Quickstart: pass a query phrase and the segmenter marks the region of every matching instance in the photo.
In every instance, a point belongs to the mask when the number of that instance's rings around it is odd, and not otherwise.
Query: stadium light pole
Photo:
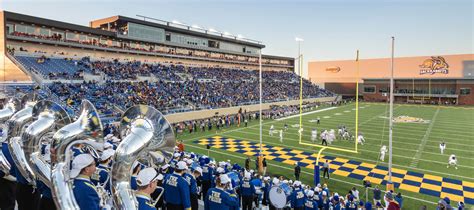
[[[262,156],[262,143],[263,129],[262,125],[263,121],[262,116],[262,96],[263,98],[262,89],[262,82],[263,84],[262,77],[262,47],[259,51],[259,96],[260,94],[259,101],[259,130],[260,152],[260,156]],[[258,43],[261,44],[261,42]]]
[[[302,70],[302,66],[303,60],[302,62],[301,47],[301,42],[305,41],[302,38],[296,37],[295,40],[298,44],[298,58],[297,56],[298,64],[298,73],[300,77],[300,114],[299,127],[300,131],[302,127],[302,107],[303,93],[302,89],[303,87]],[[302,139],[302,134],[300,134],[299,137],[299,143],[301,143]]]
[[[393,189],[392,180],[392,148],[393,128],[393,107],[394,97],[393,93],[394,83],[394,43],[395,39],[392,35],[391,40],[392,38],[391,49],[391,67],[390,88],[390,102],[389,131],[389,159],[388,176],[389,174],[388,180],[391,189]]]

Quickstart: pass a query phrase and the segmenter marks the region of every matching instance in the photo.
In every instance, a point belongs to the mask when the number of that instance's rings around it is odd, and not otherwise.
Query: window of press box
[[[364,92],[367,93],[375,93],[375,88],[376,90],[375,86],[365,86],[364,88]]]
[[[460,95],[470,95],[471,93],[471,89],[469,88],[461,88],[460,91]]]

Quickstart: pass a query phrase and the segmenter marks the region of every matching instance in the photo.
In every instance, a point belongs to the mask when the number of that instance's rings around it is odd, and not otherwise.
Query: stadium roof
[[[48,19],[21,14],[7,11],[3,11],[5,16],[5,19],[18,21],[30,23],[39,25],[43,25],[58,28],[70,30],[74,30],[83,32],[88,33],[106,36],[115,36],[115,33],[110,31],[106,31],[85,26],[74,24],[59,21]]]

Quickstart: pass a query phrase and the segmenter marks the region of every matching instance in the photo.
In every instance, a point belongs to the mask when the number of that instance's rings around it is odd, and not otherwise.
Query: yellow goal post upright
[[[355,63],[356,61],[356,76],[355,80],[356,86],[355,113],[355,130],[354,149],[339,148],[304,142],[303,141],[303,135],[299,135],[299,144],[302,145],[314,147],[319,148],[319,150],[316,156],[315,167],[315,184],[319,183],[319,162],[322,152],[327,149],[336,151],[340,151],[345,152],[357,154],[358,152],[357,136],[358,136],[359,128],[358,130],[359,124],[359,82],[360,78],[359,59],[359,51],[357,49]],[[303,82],[302,69],[301,67],[303,63],[303,55],[297,56],[299,67],[298,71],[300,75],[300,95],[299,126],[300,130],[303,126]]]

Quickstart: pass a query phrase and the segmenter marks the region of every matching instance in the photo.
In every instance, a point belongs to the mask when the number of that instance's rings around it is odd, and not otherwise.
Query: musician
[[[357,200],[355,200],[353,195],[349,195],[348,198],[348,199],[345,205],[346,210],[357,210]]]
[[[339,196],[338,195],[334,195],[332,201],[331,200],[331,205],[334,210],[340,210],[342,206],[341,205],[339,198]]]
[[[91,210],[100,209],[100,199],[96,190],[96,188],[90,180],[91,176],[95,173],[96,169],[96,165],[93,157],[89,154],[81,154],[75,157],[72,162],[72,168],[70,172],[70,177],[74,179],[74,183],[73,192],[77,203],[81,209],[86,209]]]
[[[265,177],[264,177],[263,181],[264,181],[262,189],[263,195],[262,205],[267,206],[269,202],[268,203],[269,191],[271,187],[270,182],[270,178],[271,177],[267,176]]]
[[[223,174],[222,173],[217,181],[216,186],[217,184],[216,188],[211,188],[206,195],[204,200],[204,204],[205,210],[213,210],[217,209],[222,210],[228,210],[236,208],[238,208],[239,204],[239,200],[234,192],[230,193],[231,192],[226,191],[226,189],[229,185],[231,181],[227,175]]]
[[[323,206],[319,208],[325,209],[329,209],[330,203],[329,197],[328,196],[327,191],[324,191],[324,190],[320,193],[322,194],[321,201],[322,205],[319,206]]]
[[[132,166],[132,173],[130,183],[132,191],[133,190],[137,190],[138,188],[136,180],[139,173],[141,169],[141,164],[137,161],[136,160]]]
[[[252,204],[253,198],[255,194],[255,189],[253,185],[251,183],[251,175],[249,172],[245,172],[244,174],[244,178],[241,183],[240,187],[242,196],[242,210],[251,210],[252,208]]]
[[[202,169],[199,167],[197,167],[197,168],[193,170],[192,174],[188,173],[185,173],[183,176],[187,182],[190,190],[190,194],[191,208],[193,210],[198,210],[198,197],[197,180],[202,174]]]
[[[255,192],[254,199],[255,206],[257,207],[259,206],[259,202],[262,197],[262,189],[261,191],[262,185],[262,181],[258,174],[259,173],[254,173],[252,177],[253,177],[251,181],[250,182],[253,187]]]
[[[217,180],[218,178],[221,174],[225,174],[225,169],[221,167],[219,167],[215,170],[215,174],[214,178],[211,183],[211,187],[216,187]]]
[[[14,177],[15,171],[14,173],[15,165],[11,155],[8,148],[8,142],[4,141],[1,148],[4,155],[11,166],[9,173],[10,174],[4,174],[4,173],[0,171],[0,184],[0,209],[5,209],[12,210],[15,208],[15,204],[16,196],[15,198],[16,184],[16,178]]]
[[[157,186],[158,176],[159,175],[154,168],[145,168],[138,173],[137,180],[138,189],[136,195],[136,196],[138,203],[138,209],[141,210],[156,210],[151,201],[151,193],[152,193],[156,190]]]
[[[170,165],[168,164],[164,164],[166,165],[161,166],[159,170],[159,173],[165,175],[170,174],[169,171],[169,169]]]
[[[311,190],[309,190],[307,194],[307,199],[305,201],[305,205],[304,203],[305,208],[303,209],[308,210],[316,210],[320,209],[318,207],[319,205],[317,201],[313,199],[315,195],[315,192]]]
[[[100,163],[97,168],[99,171],[99,176],[97,182],[94,183],[94,180],[92,180],[94,184],[98,184],[99,183],[102,187],[103,185],[105,189],[111,196],[111,191],[110,180],[109,176],[110,168],[109,166],[112,161],[112,158],[115,152],[113,149],[106,149],[102,154],[100,158]]]
[[[41,210],[52,210],[56,209],[56,208],[52,195],[51,189],[45,184],[41,181],[40,180],[36,180],[36,188],[39,192],[41,195],[40,202],[39,200],[39,205],[38,209]]]
[[[83,148],[83,144],[78,144],[74,145],[71,149],[73,152],[73,156],[75,157],[79,155],[84,153]]]
[[[203,166],[203,171],[201,179],[202,181],[202,189],[203,201],[208,190],[211,186],[211,182],[213,179],[214,169],[212,166],[211,162]]]
[[[151,194],[151,197],[155,200],[157,200],[155,204],[155,208],[158,209],[165,209],[164,199],[163,193],[164,195],[163,188],[163,182],[164,178],[163,174],[159,173],[157,177],[157,187],[155,191]],[[157,197],[160,196],[160,198]],[[161,193],[161,197],[160,195]]]
[[[53,198],[51,190],[48,186],[38,179],[36,181],[36,187],[39,192],[41,196],[39,203],[39,210],[55,210],[56,208]],[[46,162],[50,163],[51,158],[50,154],[51,154],[50,150],[51,152],[50,144],[45,144],[41,149],[41,153],[43,157]]]
[[[176,167],[173,174],[169,175],[165,181],[164,188],[165,190],[164,197],[166,204],[167,210],[181,210],[183,209],[190,210],[191,208],[189,187],[186,181],[183,177],[183,173],[187,168],[186,163],[180,160],[176,165]]]
[[[304,208],[305,201],[306,197],[302,188],[301,187],[301,182],[299,181],[295,181],[293,185],[294,189],[290,196],[291,207],[296,210],[303,210]]]

